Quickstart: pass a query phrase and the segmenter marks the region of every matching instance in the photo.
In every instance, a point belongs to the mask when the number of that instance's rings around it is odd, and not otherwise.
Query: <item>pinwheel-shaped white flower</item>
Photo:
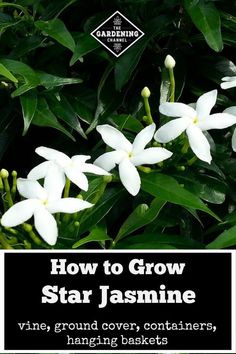
[[[170,121],[157,130],[154,136],[155,140],[162,143],[166,143],[175,139],[182,133],[186,131],[191,149],[198,158],[210,164],[212,159],[210,151],[210,145],[203,132],[212,129],[224,129],[236,123],[236,117],[228,113],[218,113],[210,115],[210,112],[216,102],[217,94],[217,90],[213,90],[200,96],[196,103],[196,109],[182,103],[169,103],[169,102],[161,104],[159,108],[160,112],[165,115],[171,117],[181,117]]]
[[[34,225],[40,236],[50,245],[55,245],[58,235],[58,230],[56,221],[52,214],[59,212],[68,213],[74,213],[93,206],[92,204],[82,200],[74,198],[64,198],[62,199],[60,194],[58,194],[58,189],[53,185],[47,182],[44,188],[37,181],[20,178],[17,181],[17,187],[20,194],[27,199],[19,202],[12,206],[2,217],[1,224],[6,227],[14,227],[23,223],[34,216]]]
[[[65,176],[83,190],[88,191],[88,180],[84,173],[92,173],[98,175],[110,175],[106,171],[93,164],[87,163],[85,162],[91,157],[84,155],[76,155],[70,158],[65,154],[61,152],[51,148],[43,147],[44,146],[39,147],[35,150],[37,154],[43,157],[48,161],[44,162],[32,169],[28,175],[28,178],[36,180],[47,177],[51,166],[56,165],[57,167],[54,172],[54,178],[57,183],[63,188],[65,184]]]
[[[119,174],[122,183],[129,193],[135,196],[139,192],[141,183],[140,177],[136,167],[145,164],[155,164],[169,158],[172,154],[171,152],[163,148],[157,147],[152,147],[145,149],[145,146],[152,140],[155,130],[155,124],[152,124],[143,129],[140,133],[138,133],[132,145],[123,134],[115,128],[109,125],[103,125],[97,126],[97,130],[101,135],[104,142],[109,146],[115,150],[104,154],[97,158],[94,163],[107,171],[112,170],[116,164],[119,165]]]
[[[234,115],[236,118],[236,106],[231,106],[233,107],[230,107],[224,110],[224,113],[228,113]],[[232,147],[233,151],[235,151],[236,153],[236,130],[235,128],[232,136]]]
[[[229,77],[227,76],[228,77],[223,77],[222,80],[223,81],[220,85],[222,89],[227,89],[231,88],[236,87],[236,76]]]

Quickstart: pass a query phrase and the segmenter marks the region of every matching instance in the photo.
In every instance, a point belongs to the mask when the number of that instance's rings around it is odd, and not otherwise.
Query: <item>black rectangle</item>
[[[22,253],[5,253],[5,350],[152,350],[231,350],[231,254],[210,252],[192,253],[125,252],[55,253],[22,252]],[[98,263],[95,274],[82,275],[81,271],[77,274],[50,274],[53,262],[67,265],[70,273],[75,273],[77,267],[69,264]],[[61,293],[56,303],[42,303],[42,289],[47,286],[57,286]],[[115,289],[120,301],[135,300],[130,294],[125,297],[124,292],[128,290],[135,291],[136,303],[111,303],[108,295],[108,301],[101,300],[101,294],[111,294]],[[68,295],[64,293],[70,290],[78,290],[82,301],[87,299],[91,303],[68,303]],[[182,274],[168,274],[168,264],[185,263]],[[118,262],[121,266],[113,266],[113,270],[118,272],[123,267],[121,274],[104,274],[104,261],[109,261],[111,265]],[[145,290],[152,290],[153,300],[155,291],[160,303],[139,303],[149,299]],[[191,303],[184,302],[184,291],[192,290],[196,295],[195,301]],[[172,290],[177,290],[177,303],[168,303],[168,291]],[[61,332],[55,333],[55,323],[68,323]],[[133,274],[137,272],[148,272],[153,274]],[[82,292],[91,289],[91,295]],[[33,322],[36,330],[31,330]],[[155,268],[147,264],[153,263]],[[37,329],[41,322],[41,330]],[[144,328],[145,322],[150,324]],[[108,292],[104,286],[109,286]],[[113,296],[112,301],[116,300]]]

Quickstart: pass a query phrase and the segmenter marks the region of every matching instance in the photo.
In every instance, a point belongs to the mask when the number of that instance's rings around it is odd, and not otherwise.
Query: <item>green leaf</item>
[[[82,57],[87,54],[101,46],[102,45],[89,34],[85,33],[86,34],[82,34],[79,38],[75,48],[74,53],[70,61],[70,66],[74,65],[79,59],[80,61]]]
[[[75,43],[73,38],[63,22],[60,19],[56,18],[51,20],[45,21],[36,21],[35,24],[36,27],[47,34],[58,42],[65,47],[69,49],[73,52],[74,52],[75,48]]]
[[[37,36],[34,35],[27,37],[20,40],[19,39],[16,45],[11,52],[11,57],[22,57],[32,51],[41,46],[44,40],[46,40],[41,36]]]
[[[0,64],[0,75],[4,76],[5,77],[11,81],[15,83],[19,82],[18,81],[17,78],[13,75],[11,73],[1,62]]]
[[[180,183],[184,184],[185,188],[202,199],[208,202],[216,204],[222,204],[225,200],[226,186],[225,182],[221,181],[217,178],[210,176],[206,174],[204,175],[200,174],[196,175],[186,172],[185,174],[179,175],[174,175]]]
[[[146,48],[147,42],[146,38],[139,40],[139,42],[137,43],[118,59],[115,65],[115,75],[116,87],[117,91],[121,91],[122,87],[127,83],[136,67],[137,66],[142,54]]]
[[[122,87],[128,82],[137,66],[144,51],[152,38],[156,37],[159,35],[163,35],[163,31],[165,27],[169,24],[170,20],[167,16],[162,15],[150,20],[145,26],[143,30],[145,34],[143,38],[136,43],[125,53],[117,59],[115,66],[115,75],[116,87],[117,91],[121,91]]]
[[[90,233],[89,235],[81,239],[74,244],[73,244],[72,248],[74,249],[79,247],[90,242],[94,242],[95,241],[99,242],[108,240],[112,240],[106,233],[104,230],[98,227],[95,227]]]
[[[233,226],[233,227],[227,230],[222,233],[213,241],[207,245],[207,248],[212,249],[220,249],[233,246],[236,245],[236,226]]]
[[[20,96],[20,101],[22,109],[23,118],[24,120],[24,124],[23,135],[25,135],[26,134],[33,119],[37,106],[37,95],[36,91],[32,90]]]
[[[143,127],[142,123],[138,120],[129,115],[123,114],[119,114],[121,115],[113,115],[110,117],[110,121],[114,124],[115,122],[115,124],[119,130],[124,130],[122,129],[128,130],[135,133],[139,133],[143,128]]]
[[[50,110],[46,100],[43,98],[39,98],[38,101],[37,108],[34,115],[32,122],[34,124],[41,127],[50,127],[58,130],[66,135],[71,139],[75,141],[74,137],[59,123],[55,115]]]
[[[44,86],[47,89],[51,89],[58,86],[62,86],[66,85],[82,83],[80,82],[84,81],[78,78],[66,78],[60,77],[43,72],[37,72],[38,80],[39,78],[40,85]]]
[[[163,174],[157,173],[151,173],[149,174],[142,174],[142,189],[150,194],[163,200],[168,201],[172,203],[181,205],[185,207],[189,207],[203,211],[209,214],[218,220],[220,220],[202,201],[202,200],[193,194],[188,191],[183,187],[173,178],[169,176]]]
[[[11,72],[12,72],[17,75],[19,75],[19,77],[18,81],[21,82],[23,77],[23,85],[16,89],[11,95],[12,97],[16,97],[38,86],[39,82],[38,78],[36,74],[32,68],[22,62],[9,59],[1,59],[0,62],[2,64]]]
[[[125,237],[134,231],[148,224],[154,220],[155,220],[161,210],[165,204],[166,202],[162,200],[159,200],[159,198],[155,198],[152,202],[149,208],[147,204],[140,204],[128,217],[122,225],[115,240],[117,242],[121,239]]]
[[[84,214],[81,220],[80,221],[80,228],[79,233],[81,234],[86,231],[90,229],[95,225],[102,219],[103,219],[115,204],[117,203],[124,193],[124,190],[116,190],[112,189],[106,191],[101,199],[91,210]]]
[[[182,249],[193,249],[204,248],[204,245],[192,239],[185,237],[177,235],[172,235],[164,234],[157,232],[153,233],[145,233],[126,238],[120,242],[114,247],[117,249],[125,249],[123,248],[132,249],[172,249],[170,248],[177,249],[175,248]]]
[[[186,10],[191,18],[195,26],[200,30],[209,46],[215,51],[218,52],[223,49],[223,44],[221,32],[221,27],[220,16],[219,12],[212,1],[200,0],[199,1],[193,0],[184,0],[184,6]]]
[[[68,101],[62,94],[60,97],[60,101],[54,96],[56,95],[50,95],[48,101],[51,110],[57,117],[63,121],[70,127],[79,133],[83,138],[87,139],[87,137],[84,132],[79,121],[77,116],[73,108]]]

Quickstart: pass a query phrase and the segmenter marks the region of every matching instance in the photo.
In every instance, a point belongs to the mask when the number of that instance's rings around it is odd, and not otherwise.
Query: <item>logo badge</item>
[[[144,34],[142,31],[123,15],[118,11],[117,11],[113,14],[92,32],[91,31],[91,35],[105,47],[114,55],[118,57],[122,54],[143,36]]]

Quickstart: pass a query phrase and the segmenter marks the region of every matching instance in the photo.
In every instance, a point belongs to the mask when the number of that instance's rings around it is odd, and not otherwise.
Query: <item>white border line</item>
[[[232,349],[236,354],[236,251],[233,251],[232,254],[232,309]]]
[[[4,262],[5,252],[1,250],[0,253],[0,351],[3,351],[4,349],[4,320],[5,316],[4,309]]]
[[[4,305],[3,299],[4,287],[4,254],[7,253],[57,253],[81,253],[108,254],[125,253],[129,254],[136,253],[186,253],[190,254],[193,253],[218,253],[231,254],[232,260],[231,264],[232,276],[232,327],[231,337],[232,339],[232,346],[231,350],[188,350],[178,349],[178,353],[185,354],[183,353],[222,354],[236,354],[236,300],[236,250],[164,250],[70,250],[57,249],[57,250],[30,250],[25,251],[19,250],[10,250],[0,251],[0,313],[2,316],[0,316],[0,346],[1,354],[10,353],[47,353],[63,353],[63,354],[72,352],[77,353],[127,353],[141,354],[144,353],[152,353],[156,354],[159,350],[158,348],[154,350],[99,350],[95,349],[91,350],[75,350],[75,349],[61,350],[4,350]],[[160,353],[176,353],[176,350],[164,350],[160,349]]]
[[[128,19],[128,18],[118,11],[117,11],[114,13],[102,23],[95,29],[89,34],[92,36],[99,42],[108,50],[116,57],[118,57],[125,53],[131,46],[144,36],[145,33],[141,30]],[[94,31],[95,32],[116,14],[118,14],[122,17],[126,19],[126,21],[127,21],[140,32],[141,32],[141,35],[134,41],[124,50],[119,54],[114,53],[109,47],[108,47],[100,40],[94,35]]]

